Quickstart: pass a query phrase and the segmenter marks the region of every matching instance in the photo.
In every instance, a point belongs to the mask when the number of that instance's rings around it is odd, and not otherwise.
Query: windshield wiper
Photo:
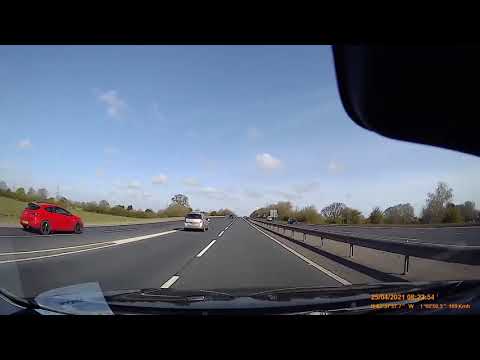
[[[108,304],[115,303],[130,303],[135,302],[158,303],[162,302],[180,304],[190,304],[196,302],[200,302],[212,300],[232,300],[236,298],[236,296],[221,292],[203,290],[174,292],[168,289],[141,289],[143,290],[138,290],[104,296]]]
[[[19,297],[16,295],[3,288],[0,288],[0,296],[1,296],[10,302],[16,305],[24,308],[28,310],[40,309],[41,307],[33,301]]]

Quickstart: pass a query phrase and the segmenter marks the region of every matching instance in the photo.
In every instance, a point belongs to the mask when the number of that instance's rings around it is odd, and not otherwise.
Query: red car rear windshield
[[[36,204],[32,203],[29,203],[25,209],[34,210],[36,210],[40,209],[40,206]]]

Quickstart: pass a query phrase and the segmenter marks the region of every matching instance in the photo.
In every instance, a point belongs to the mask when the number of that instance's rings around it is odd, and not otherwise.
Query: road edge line
[[[318,270],[337,281],[343,285],[348,286],[353,284],[346,280],[327,269],[321,266],[289,247],[258,228],[247,220],[243,219],[249,225],[281,246],[310,265],[314,267]]]

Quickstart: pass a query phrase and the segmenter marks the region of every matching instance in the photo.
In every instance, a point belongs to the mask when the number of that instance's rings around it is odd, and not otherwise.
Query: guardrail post
[[[353,253],[354,255],[353,250],[353,244],[350,244],[350,250],[349,257],[353,257]]]
[[[306,233],[303,233],[303,241],[306,242]]]
[[[295,236],[294,229],[292,229],[292,238],[295,239]]]
[[[409,255],[405,255],[404,260],[404,268],[403,275],[406,275],[408,273],[409,269]]]
[[[323,248],[324,243],[324,239],[321,235],[320,240],[321,238],[321,247]]]

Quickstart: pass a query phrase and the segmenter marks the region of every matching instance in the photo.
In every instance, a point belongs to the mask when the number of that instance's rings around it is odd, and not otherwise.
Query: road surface
[[[44,291],[65,286],[90,282],[98,282],[104,291],[127,289],[154,288],[166,288],[190,290],[226,290],[238,291],[307,286],[346,286],[356,283],[372,283],[386,281],[407,281],[403,278],[379,272],[364,266],[353,263],[343,257],[312,252],[293,242],[258,227],[242,218],[216,218],[211,220],[209,231],[204,232],[183,231],[182,222],[86,228],[83,234],[55,234],[43,236],[20,229],[0,228],[0,286],[20,296],[33,297]]]

